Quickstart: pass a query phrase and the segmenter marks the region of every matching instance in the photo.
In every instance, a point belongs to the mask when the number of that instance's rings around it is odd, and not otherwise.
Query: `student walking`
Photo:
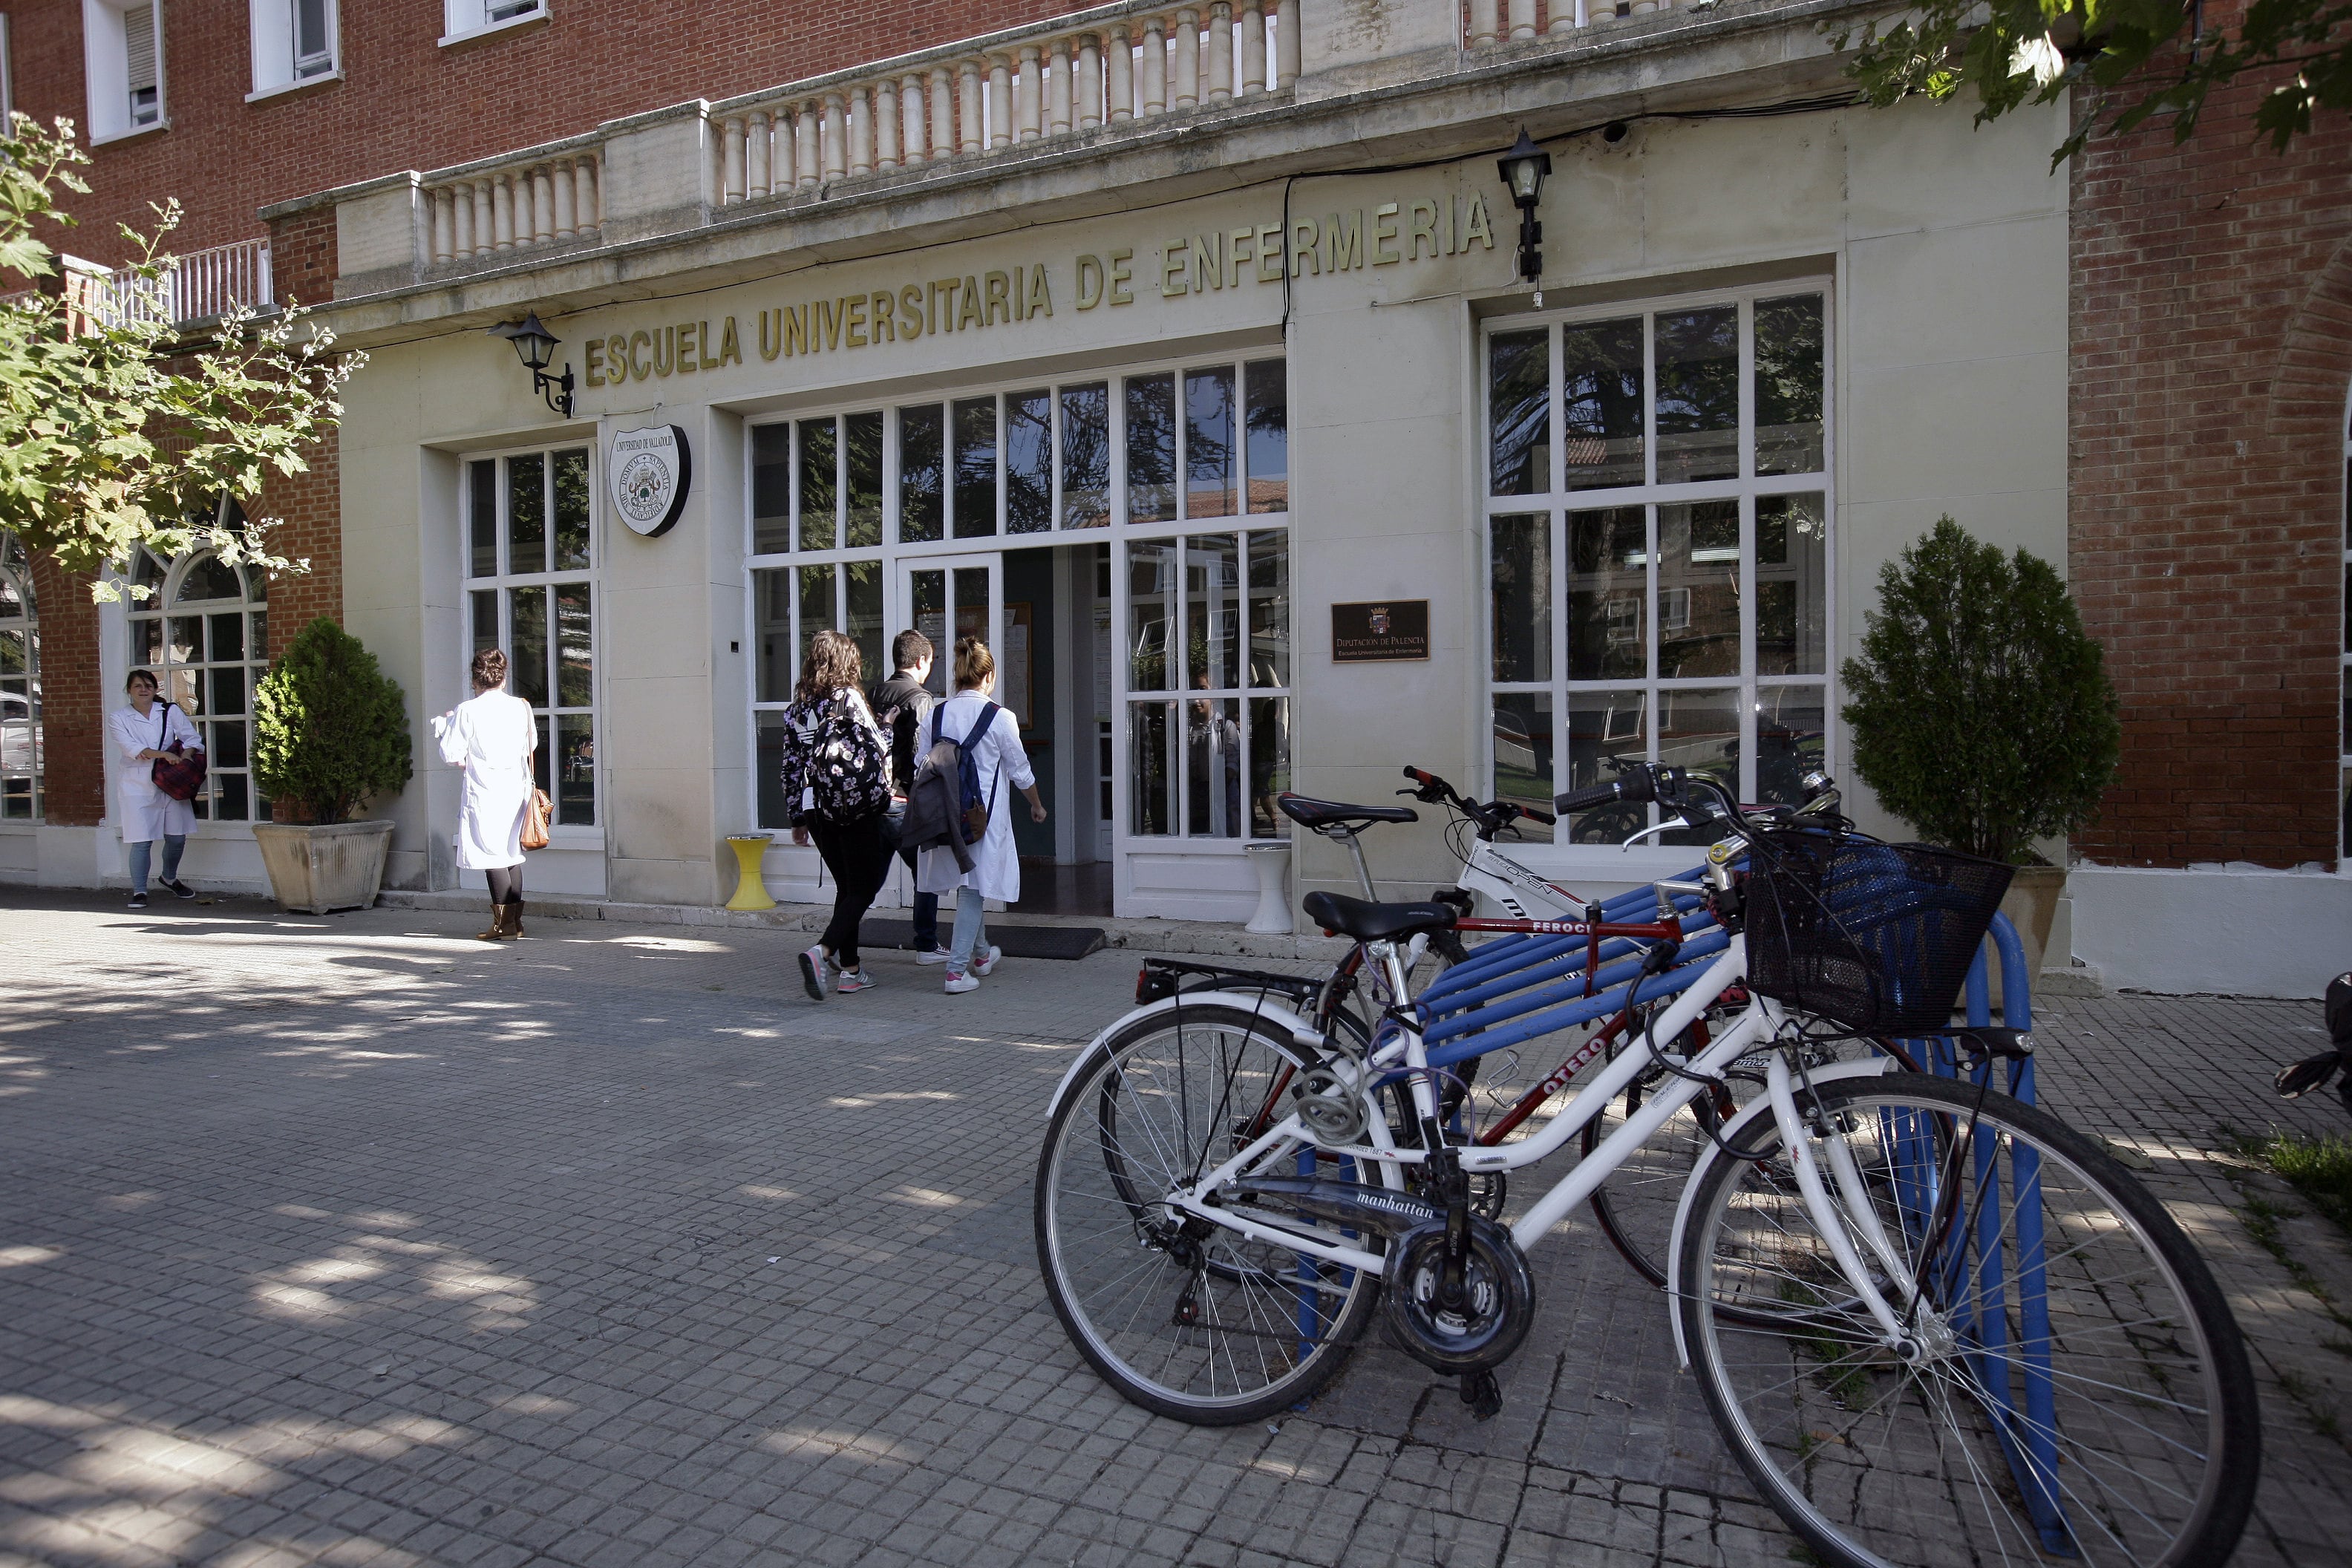
[[[892,642],[893,676],[875,689],[870,701],[888,742],[893,801],[887,812],[887,837],[911,875],[917,870],[916,852],[902,844],[902,832],[914,774],[916,738],[939,700],[926,685],[936,658],[932,644],[920,632],[910,629],[901,632]],[[921,964],[945,963],[948,953],[937,942],[939,895],[919,890],[914,894],[911,923],[916,959]]]
[[[194,819],[191,802],[168,795],[153,782],[153,763],[160,759],[178,763],[187,752],[203,752],[203,742],[192,722],[175,703],[159,702],[157,678],[144,668],[131,670],[124,688],[131,701],[110,715],[110,730],[122,764],[117,786],[132,889],[127,902],[133,910],[146,907],[152,843],[160,838],[163,845],[161,886],[182,899],[194,899],[196,891],[177,879],[178,867]]]
[[[494,920],[478,939],[492,942],[523,936],[522,833],[535,787],[533,766],[538,732],[530,703],[504,690],[509,670],[507,654],[494,647],[477,651],[470,670],[473,697],[432,721],[443,763],[464,772],[457,839],[457,866],[484,872]]]
[[[782,781],[796,845],[814,844],[837,886],[834,913],[818,943],[799,955],[804,986],[813,999],[824,1000],[829,984],[841,994],[861,991],[876,984],[862,969],[858,949],[859,923],[886,879],[891,850],[887,820],[891,799],[887,743],[860,686],[861,657],[853,639],[831,630],[816,633],[785,719]]]
[[[953,648],[957,695],[935,706],[924,732],[930,746],[952,742],[976,775],[978,800],[986,812],[985,832],[969,849],[970,869],[963,868],[954,848],[941,844],[922,849],[918,886],[939,895],[955,894],[954,936],[948,957],[944,990],[951,994],[970,992],[994,968],[1002,951],[986,943],[984,933],[985,900],[996,899],[1009,904],[1018,901],[1021,879],[1006,782],[1025,795],[1033,822],[1043,823],[1047,816],[1013,715],[991,700],[996,679],[996,662],[982,639],[965,637]]]

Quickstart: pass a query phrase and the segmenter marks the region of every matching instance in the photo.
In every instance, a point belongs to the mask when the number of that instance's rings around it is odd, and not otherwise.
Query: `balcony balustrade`
[[[423,187],[429,217],[430,259],[436,266],[598,235],[604,224],[601,154],[593,145],[555,152],[541,149],[504,160],[493,160],[425,175]]]
[[[1465,45],[1473,49],[1531,40],[1542,36],[1560,37],[1599,22],[1623,16],[1644,15],[1672,8],[1674,0],[1468,0],[1464,30]]]

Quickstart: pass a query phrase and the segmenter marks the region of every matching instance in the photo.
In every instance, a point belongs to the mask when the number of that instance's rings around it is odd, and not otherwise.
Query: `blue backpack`
[[[975,749],[1002,709],[992,701],[985,704],[977,722],[961,743],[957,744],[958,817],[963,841],[967,846],[979,843],[985,835],[990,819],[992,788],[982,790]],[[941,742],[941,725],[945,703],[936,705],[931,715],[934,749]]]

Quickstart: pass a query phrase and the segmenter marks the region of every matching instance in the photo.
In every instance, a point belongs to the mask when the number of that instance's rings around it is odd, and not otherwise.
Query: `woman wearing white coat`
[[[971,746],[982,790],[989,804],[988,826],[981,842],[971,847],[972,871],[961,874],[953,851],[943,846],[923,849],[918,867],[918,890],[955,897],[954,934],[948,959],[944,989],[952,994],[969,992],[994,967],[1002,951],[984,942],[984,900],[994,898],[1009,904],[1018,900],[1021,879],[1006,782],[1025,795],[1033,822],[1043,823],[1047,816],[1013,715],[1000,708],[986,731]],[[965,637],[954,646],[955,696],[935,707],[918,743],[926,747],[943,738],[962,744],[985,711],[995,686],[996,662],[982,639]]]
[[[509,940],[522,936],[521,837],[525,814],[534,790],[533,763],[537,735],[530,704],[504,691],[509,662],[503,651],[492,647],[476,653],[471,670],[474,697],[432,721],[444,764],[465,772],[457,835],[457,867],[485,872],[494,915],[492,926],[478,935],[484,941]]]
[[[176,761],[184,752],[204,752],[199,732],[176,703],[158,702],[159,684],[153,673],[142,668],[131,671],[125,689],[131,701],[110,716],[110,732],[121,763],[118,784],[122,841],[126,847],[132,886],[129,907],[145,908],[152,843],[161,838],[164,847],[161,886],[184,899],[194,898],[195,890],[177,879],[177,870],[194,817],[191,803],[165,795],[152,781],[152,763],[167,756]]]

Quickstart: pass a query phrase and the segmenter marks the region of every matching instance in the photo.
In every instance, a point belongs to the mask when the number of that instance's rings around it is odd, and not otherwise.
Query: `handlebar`
[[[1521,816],[1549,826],[1557,824],[1555,816],[1538,809],[1499,799],[1482,804],[1466,799],[1447,781],[1425,770],[1406,765],[1402,773],[1418,787],[1395,793],[1411,795],[1425,804],[1451,805],[1471,819],[1488,836],[1501,831]]]

